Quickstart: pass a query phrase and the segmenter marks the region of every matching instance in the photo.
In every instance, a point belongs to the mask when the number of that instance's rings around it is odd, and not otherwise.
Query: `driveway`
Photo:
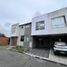
[[[54,55],[53,50],[50,50],[49,59],[56,62],[66,64],[67,66],[67,56],[65,56],[59,55],[61,56],[57,55]],[[55,58],[55,59],[54,60],[54,58]]]
[[[22,54],[15,52],[10,51],[5,48],[0,48],[0,67],[67,67],[67,66],[66,66],[59,64],[55,63],[42,60],[28,56],[24,54]]]
[[[47,58],[49,58],[50,49],[31,49],[31,50],[27,52],[27,53],[39,56]]]

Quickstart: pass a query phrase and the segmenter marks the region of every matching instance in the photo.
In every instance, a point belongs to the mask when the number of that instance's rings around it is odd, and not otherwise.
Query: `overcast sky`
[[[31,18],[34,17],[37,12],[40,12],[38,13],[43,14],[54,11],[61,8],[66,7],[67,7],[67,0],[0,0],[0,32],[1,32],[7,35],[8,36],[10,36],[10,28],[12,24],[19,22],[19,24],[21,20],[22,22],[23,23],[29,21],[31,21]]]

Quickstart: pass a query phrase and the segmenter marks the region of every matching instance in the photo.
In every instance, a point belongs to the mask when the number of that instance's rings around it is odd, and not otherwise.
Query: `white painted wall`
[[[23,35],[24,37],[25,27],[24,25],[22,29],[20,25],[19,30],[19,35]]]
[[[19,36],[17,42],[18,47],[19,46],[23,46],[23,43],[25,42],[21,41],[20,42],[21,36]]]
[[[39,16],[32,19],[32,28],[31,31],[32,29],[31,35],[44,35],[48,34],[48,22],[47,15],[41,15],[43,16]],[[36,22],[38,22],[39,21],[44,21],[45,23],[44,27],[46,28],[42,30],[36,30]]]
[[[15,23],[17,24],[13,24],[11,30],[11,38],[13,36],[18,36],[19,34],[19,23]],[[14,32],[12,32],[13,31],[14,29]]]
[[[17,43],[18,46],[23,46],[24,42],[22,41],[21,40],[21,36],[24,36],[25,28],[25,27],[24,25],[22,29],[20,25],[19,29],[19,33]]]
[[[67,22],[67,8],[63,8],[63,9],[58,10],[47,14],[36,17],[32,19],[32,30],[31,34],[32,36],[39,35],[44,35],[57,34],[67,33],[67,26],[63,27],[64,28],[59,28],[53,29],[51,23],[51,18],[52,18],[65,15],[66,19],[66,24]],[[44,20],[45,22],[45,29],[41,30],[36,30],[36,22],[41,21]]]
[[[58,10],[48,14],[48,18],[49,26],[49,30],[48,34],[60,34],[67,33],[67,24],[65,27],[57,28],[53,29],[51,26],[51,18],[52,18],[65,15],[66,21],[66,25],[67,23],[67,8],[63,8],[63,9]]]

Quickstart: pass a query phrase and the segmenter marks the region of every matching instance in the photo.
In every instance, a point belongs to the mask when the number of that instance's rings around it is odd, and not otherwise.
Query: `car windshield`
[[[55,42],[55,45],[63,46],[67,44],[64,42]]]

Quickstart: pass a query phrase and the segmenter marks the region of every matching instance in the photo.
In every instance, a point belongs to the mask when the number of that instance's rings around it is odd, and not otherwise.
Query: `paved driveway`
[[[31,49],[31,50],[27,52],[27,53],[39,56],[47,58],[49,58],[50,49]]]
[[[67,65],[67,56],[58,55],[54,55],[53,50],[50,50],[49,59],[56,62],[62,63]],[[54,58],[55,58],[55,59],[54,60]]]
[[[28,56],[24,54],[22,54],[15,52],[10,51],[4,48],[0,48],[0,67],[67,67],[67,66],[62,65],[50,62],[41,60]]]

